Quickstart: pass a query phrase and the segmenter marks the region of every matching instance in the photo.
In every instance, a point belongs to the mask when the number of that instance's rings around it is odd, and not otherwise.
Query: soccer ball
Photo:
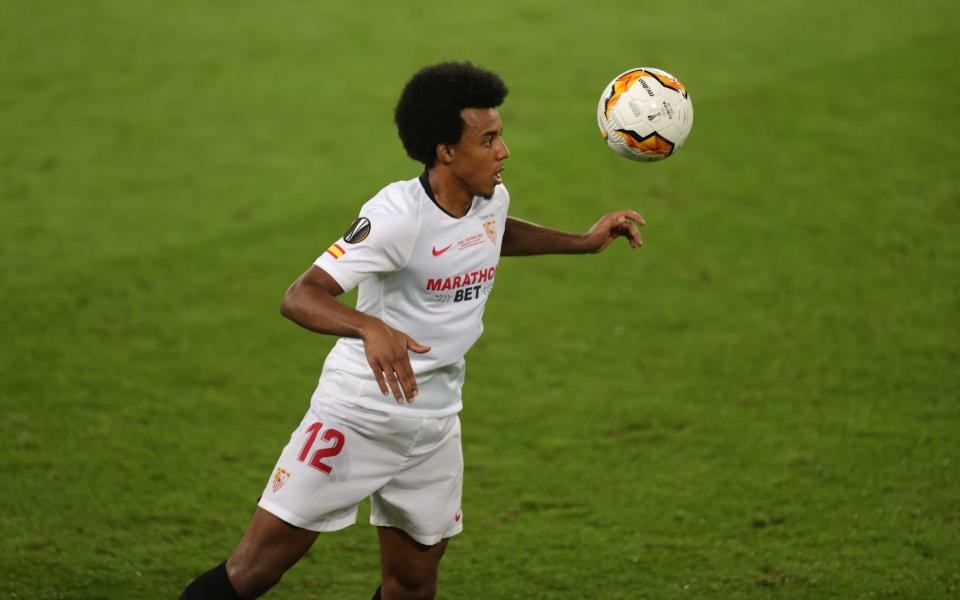
[[[617,76],[606,87],[600,98],[597,113],[600,131],[608,146],[623,157],[638,161],[656,161],[669,157],[684,144],[691,130],[693,122],[693,109],[691,100],[685,86],[671,74],[659,69],[643,67],[631,69]]]

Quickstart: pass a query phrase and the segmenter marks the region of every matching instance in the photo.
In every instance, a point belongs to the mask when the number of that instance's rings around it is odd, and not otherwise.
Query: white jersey
[[[424,354],[408,352],[420,391],[412,403],[397,404],[392,394],[383,396],[366,359],[362,339],[340,338],[325,361],[317,392],[348,403],[398,414],[438,417],[456,414],[461,408],[461,389],[465,372],[464,355],[483,332],[482,315],[495,279],[510,198],[504,185],[498,185],[490,200],[475,196],[465,217],[455,218],[443,210],[435,201],[425,173],[416,179],[389,184],[362,207],[359,216],[346,233],[315,261],[315,265],[329,273],[346,292],[359,285],[357,310],[378,318],[432,349]]]

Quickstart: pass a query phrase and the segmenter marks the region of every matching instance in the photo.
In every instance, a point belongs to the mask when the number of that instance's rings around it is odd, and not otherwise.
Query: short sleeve
[[[387,211],[376,207],[370,209],[364,208],[359,216],[343,235],[315,260],[314,264],[332,276],[344,291],[349,291],[370,276],[395,272],[403,268],[408,261],[419,230],[419,222],[407,214]]]

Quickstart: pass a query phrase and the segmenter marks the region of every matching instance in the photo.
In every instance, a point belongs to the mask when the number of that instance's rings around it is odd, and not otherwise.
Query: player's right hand
[[[365,352],[368,363],[373,371],[381,392],[385,395],[392,392],[397,403],[412,402],[419,391],[416,379],[409,358],[408,351],[426,354],[431,348],[421,344],[405,333],[389,326],[381,320],[372,318],[362,332]]]

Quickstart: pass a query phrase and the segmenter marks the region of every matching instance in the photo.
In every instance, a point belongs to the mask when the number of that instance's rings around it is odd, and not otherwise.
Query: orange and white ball
[[[694,114],[691,99],[685,86],[671,74],[656,68],[643,67],[627,70],[616,77],[605,87],[598,104],[598,123],[601,133],[609,147],[622,156],[637,161],[656,161],[669,157],[684,144],[692,128]]]

